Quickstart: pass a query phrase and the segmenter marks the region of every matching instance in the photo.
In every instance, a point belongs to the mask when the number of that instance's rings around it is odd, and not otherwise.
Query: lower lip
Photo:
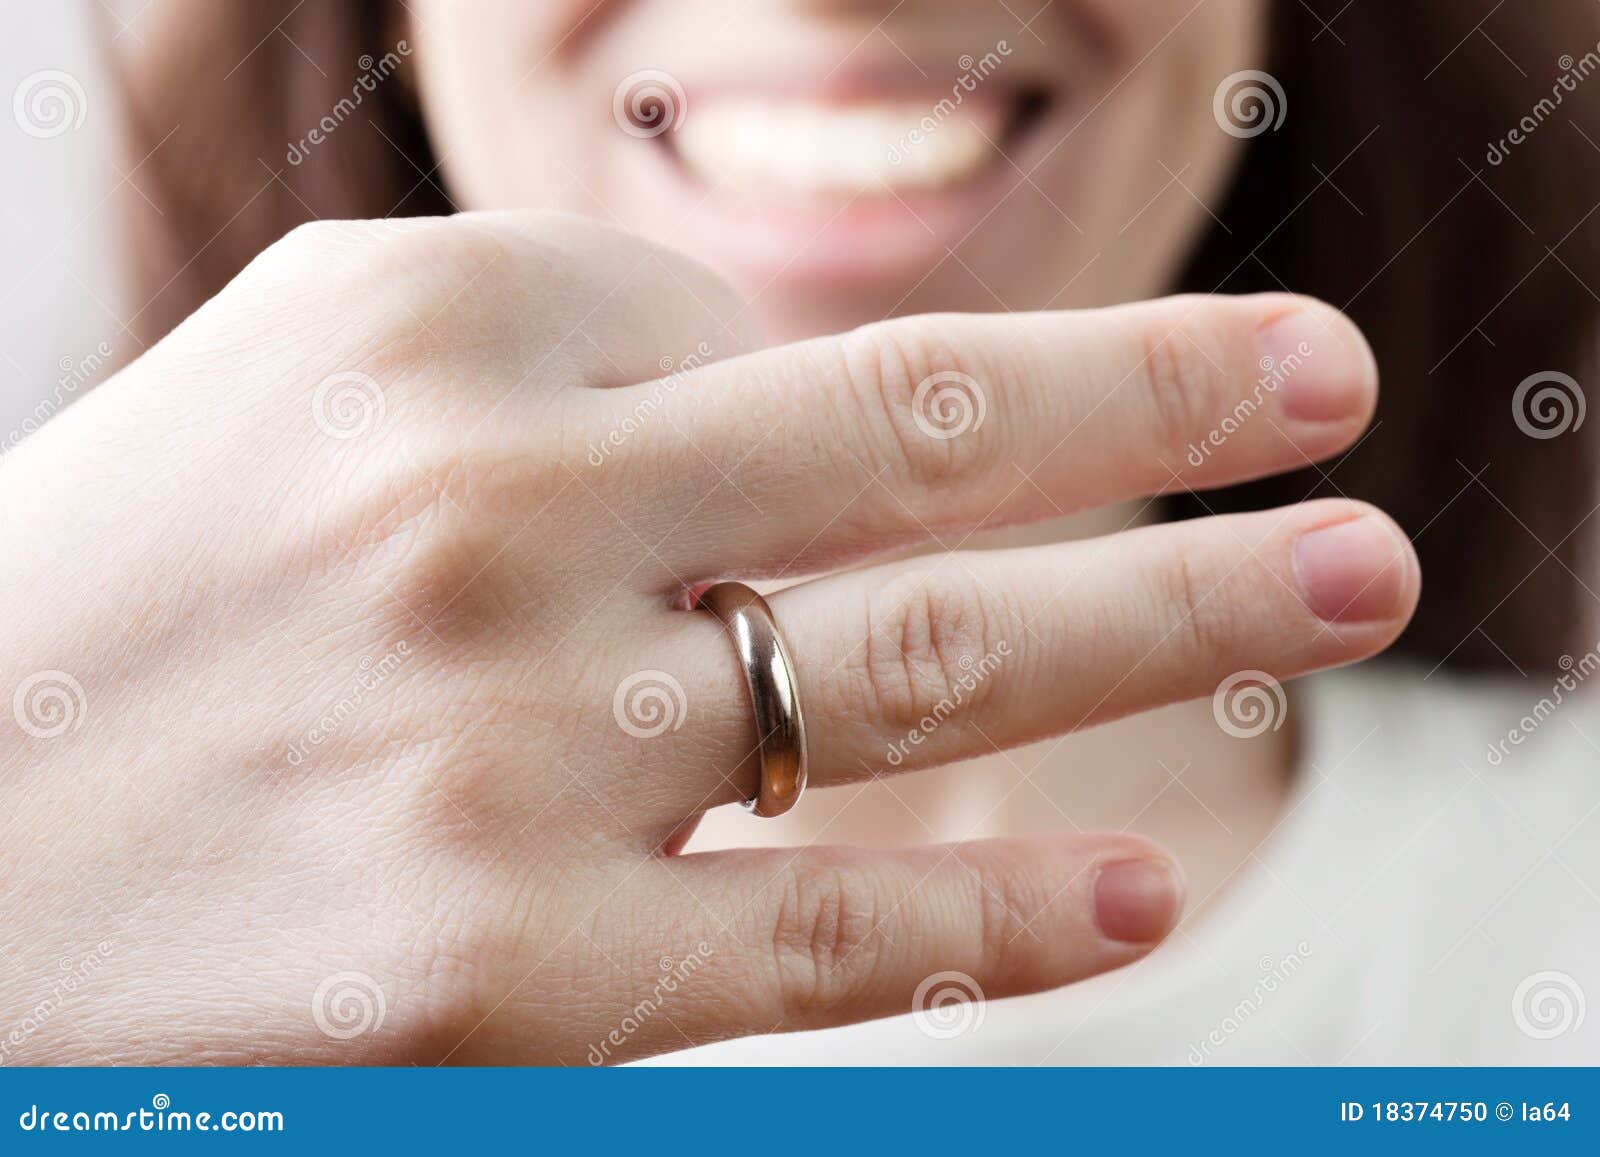
[[[619,185],[642,218],[635,226],[732,273],[762,284],[776,277],[820,286],[868,281],[891,283],[923,274],[993,216],[1051,150],[1060,135],[1048,130],[1061,122],[1065,110],[1060,100],[1009,149],[968,179],[943,189],[876,190],[803,200],[757,195],[730,187],[710,188],[684,167],[664,140],[624,138]]]

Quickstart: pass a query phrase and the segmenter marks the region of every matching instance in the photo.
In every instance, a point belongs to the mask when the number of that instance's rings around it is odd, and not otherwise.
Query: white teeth
[[[941,108],[934,102],[830,104],[792,100],[728,97],[696,102],[672,138],[683,163],[710,185],[728,184],[802,193],[847,193],[945,187],[973,176],[991,159],[1004,122],[1001,111],[988,102]]]

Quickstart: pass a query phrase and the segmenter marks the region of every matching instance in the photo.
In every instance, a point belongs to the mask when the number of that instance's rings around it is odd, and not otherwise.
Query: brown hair
[[[1593,375],[1600,293],[1600,139],[1600,76],[1600,9],[1579,0],[1536,0],[1503,9],[1487,0],[1395,5],[1369,0],[1286,0],[1275,5],[1271,70],[1287,97],[1283,127],[1255,136],[1219,222],[1196,253],[1180,287],[1205,293],[1289,289],[1323,297],[1347,310],[1372,339],[1386,383],[1373,431],[1340,461],[1252,485],[1173,501],[1178,515],[1257,507],[1337,492],[1387,508],[1415,540],[1426,576],[1423,602],[1399,649],[1432,662],[1464,667],[1549,665],[1571,646],[1591,647],[1591,592],[1578,574],[1591,503],[1591,452],[1584,427],[1555,436],[1524,383],[1537,374]],[[323,145],[291,164],[289,147],[351,91],[351,75],[400,43],[384,1],[229,4],[173,0],[129,77],[136,157],[164,214],[143,219],[138,268],[149,302],[138,319],[153,337],[177,322],[275,237],[310,217],[375,217],[451,211],[409,85],[388,80],[364,95]],[[259,106],[240,107],[240,91],[259,97]]]

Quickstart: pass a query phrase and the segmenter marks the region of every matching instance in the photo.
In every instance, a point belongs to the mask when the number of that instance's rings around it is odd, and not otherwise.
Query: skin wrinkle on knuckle
[[[601,913],[590,911],[581,897],[603,895],[616,886],[615,844],[599,848],[590,862],[575,857],[537,874],[520,870],[507,855],[517,841],[516,824],[491,828],[494,808],[475,806],[469,798],[471,783],[458,775],[443,786],[479,819],[476,824],[434,792],[434,802],[421,806],[408,820],[406,848],[413,859],[422,861],[431,892],[423,905],[424,941],[447,967],[441,978],[482,982],[443,989],[458,1016],[475,1025],[506,995],[500,965],[530,951],[554,973],[581,971],[581,946],[601,934]],[[574,828],[587,821],[559,808],[552,816],[552,830]],[[501,767],[485,785],[495,792],[507,787],[515,770]],[[472,962],[477,971],[450,972],[459,962]],[[572,946],[570,932],[588,933],[592,937]]]
[[[998,685],[997,677],[972,680],[968,671],[999,645],[1006,633],[997,627],[1002,615],[988,605],[996,598],[974,583],[941,575],[924,576],[913,572],[868,595],[868,629],[859,670],[851,682],[862,689],[864,712],[882,728],[895,733],[921,728],[932,712],[943,725],[981,712]]]
[[[364,342],[372,351],[369,371],[387,378],[441,361],[473,367],[487,349],[516,349],[529,344],[530,316],[527,308],[507,308],[521,297],[556,303],[560,296],[540,287],[576,283],[584,270],[545,242],[524,243],[484,224],[451,218],[442,220],[315,222],[298,227],[265,253],[269,280],[299,290],[308,283],[315,294],[345,298],[359,291],[371,307],[364,312]]]
[[[1223,394],[1223,374],[1204,345],[1198,329],[1185,319],[1172,324],[1164,314],[1142,337],[1144,354],[1141,375],[1159,455],[1175,466],[1181,465],[1188,446],[1197,438],[1202,437],[1212,423],[1211,416]]]
[[[858,328],[842,338],[841,350],[850,393],[860,401],[868,430],[878,431],[874,468],[887,453],[892,476],[918,492],[945,498],[954,483],[977,485],[994,465],[994,419],[951,436],[938,436],[927,428],[933,416],[931,398],[918,398],[919,388],[936,373],[952,373],[969,377],[983,389],[983,376],[939,331],[939,317],[887,320]]]
[[[1235,610],[1230,578],[1218,575],[1213,567],[1197,561],[1193,549],[1181,548],[1172,552],[1166,565],[1159,570],[1165,579],[1160,585],[1161,612],[1170,632],[1169,641],[1174,641],[1183,659],[1182,666],[1186,670],[1203,674],[1226,662],[1241,649],[1237,633],[1241,620]]]
[[[405,829],[419,855],[473,857],[495,841],[498,830],[494,809],[515,780],[495,748],[499,734],[508,729],[500,710],[486,702],[492,697],[474,689],[472,676],[458,672],[435,689],[437,709],[433,717],[433,736],[415,745],[405,765],[407,773],[395,791],[403,799]]]
[[[436,1062],[448,1051],[457,1062],[472,1063],[485,1035],[494,1036],[523,1018],[534,1016],[555,1023],[594,991],[582,981],[586,971],[585,946],[608,934],[599,912],[586,913],[570,899],[614,886],[602,878],[584,882],[568,871],[540,878],[503,870],[504,859],[481,847],[468,858],[457,856],[437,872],[438,912],[431,958],[416,982],[422,996]],[[529,953],[538,964],[533,971],[511,964]],[[613,956],[622,954],[612,938]]]
[[[502,564],[504,531],[494,513],[503,500],[491,493],[501,485],[491,464],[460,459],[446,459],[429,468],[410,461],[382,471],[376,483],[350,500],[339,516],[331,536],[338,549],[354,554],[357,566],[372,574],[375,600],[401,603],[400,627],[409,617],[413,632],[433,639],[459,628],[474,630],[500,621],[504,608],[500,592],[507,578],[495,572]]]
[[[528,576],[506,550],[521,523],[509,512],[540,503],[539,495],[553,488],[529,459],[494,448],[457,447],[445,450],[400,428],[374,453],[345,464],[337,485],[325,485],[302,512],[269,534],[267,556],[274,561],[273,572],[320,590],[335,581],[383,620],[391,631],[419,648],[468,645],[486,629],[515,621],[535,606]]]
[[[787,873],[773,925],[771,948],[778,1003],[784,1017],[803,1024],[859,995],[877,969],[885,942],[879,929],[880,911],[873,884],[842,864],[794,864]]]
[[[438,227],[436,222],[415,219],[399,227],[390,222],[314,220],[299,224],[263,251],[257,262],[272,275],[314,275],[311,285],[330,275],[368,275],[387,270],[401,243]],[[395,271],[403,271],[404,265],[394,265]]]
[[[481,1022],[488,1007],[483,996],[490,989],[489,976],[493,956],[485,950],[485,938],[474,931],[474,924],[461,904],[444,902],[442,898],[432,902],[400,949],[402,957],[398,966],[380,969],[386,975],[407,976],[413,994],[411,1018],[418,1046],[406,1051],[439,1057],[461,1043],[466,1033]]]
[[[992,864],[986,869],[966,865],[971,885],[976,890],[975,901],[979,916],[979,934],[977,940],[981,973],[995,977],[1006,977],[1019,955],[1018,948],[1026,949],[1032,934],[1029,922],[1033,913],[1023,906],[1024,899],[1017,881],[1009,871],[999,870]]]

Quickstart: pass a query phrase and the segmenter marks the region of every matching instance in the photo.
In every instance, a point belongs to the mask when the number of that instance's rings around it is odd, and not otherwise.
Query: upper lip
[[[681,82],[692,104],[694,96],[725,92],[745,92],[833,101],[949,96],[967,78],[981,88],[994,84],[1016,89],[1059,91],[1085,63],[1073,37],[1051,38],[1056,42],[1045,46],[1026,33],[987,35],[974,32],[936,44],[912,25],[901,28],[820,37],[814,29],[796,27],[790,36],[778,30],[763,38],[768,43],[783,46],[784,52],[767,57],[755,51],[737,60],[687,53],[679,60],[661,65]]]
[[[1017,56],[1001,57],[984,72],[976,71],[985,58],[980,55],[937,65],[903,60],[866,63],[847,62],[829,69],[787,62],[681,77],[691,106],[695,98],[730,94],[770,96],[774,98],[807,99],[827,103],[845,103],[874,100],[938,100],[958,93],[967,99],[989,88],[999,91],[1031,90],[1057,92],[1066,86],[1062,76],[1022,62]]]
[[[1008,123],[996,145],[1004,147],[1014,142],[1048,107],[1059,107],[1069,87],[1060,70],[1013,49],[1006,56],[991,48],[990,55],[963,55],[942,63],[896,58],[863,59],[860,53],[832,66],[792,59],[772,66],[752,65],[691,75],[682,85],[686,116],[692,116],[695,102],[740,97],[839,105],[883,101],[915,105],[924,103],[932,114],[942,102],[996,101],[1009,107]],[[665,133],[660,142],[670,149],[672,133]]]

